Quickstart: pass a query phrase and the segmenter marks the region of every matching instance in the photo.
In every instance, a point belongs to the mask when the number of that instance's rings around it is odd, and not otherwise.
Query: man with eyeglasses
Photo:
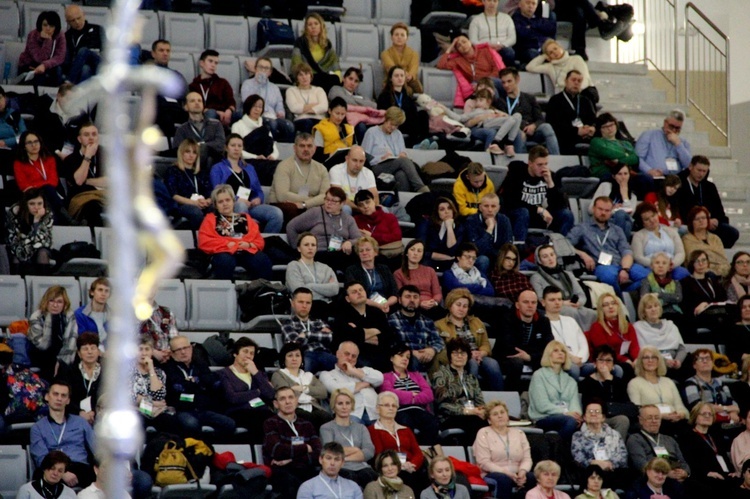
[[[491,283],[487,277],[480,269],[475,266],[478,256],[478,249],[476,245],[470,242],[460,243],[456,253],[457,257],[456,262],[452,265],[450,270],[443,275],[443,288],[446,293],[457,288],[467,288],[475,297],[479,296],[494,297],[494,290]]]
[[[674,109],[665,117],[662,129],[650,130],[642,133],[637,140],[635,148],[639,159],[639,168],[641,172],[649,174],[654,178],[663,177],[668,174],[674,174],[687,168],[691,160],[691,150],[689,142],[679,136],[685,120],[685,115],[680,109]]]
[[[236,425],[233,419],[229,417],[210,410],[218,405],[213,395],[219,392],[219,381],[217,376],[211,372],[209,365],[199,357],[193,357],[193,348],[187,337],[177,335],[173,337],[169,342],[171,357],[162,367],[167,377],[166,387],[167,391],[167,404],[177,410],[176,417],[180,424],[183,436],[200,438],[203,426],[209,426],[213,428],[217,436],[228,437],[234,433]]]
[[[687,379],[684,384],[684,390],[686,406],[690,411],[697,403],[702,401],[712,404],[716,417],[716,423],[740,423],[739,406],[735,404],[728,386],[712,376],[714,366],[713,353],[710,349],[700,348],[693,353],[693,367],[695,375]]]
[[[256,59],[254,67],[251,60],[245,61],[245,67],[249,73],[255,73],[254,77],[246,80],[242,83],[240,92],[243,103],[250,95],[259,95],[264,99],[265,105],[263,113],[263,121],[270,129],[276,141],[291,143],[294,139],[294,126],[292,122],[286,119],[286,114],[282,95],[278,86],[270,80],[274,70],[271,60],[265,57]]]
[[[679,176],[683,185],[677,192],[677,202],[682,220],[687,220],[689,212],[696,206],[703,206],[709,211],[710,215],[708,230],[721,238],[724,248],[731,248],[739,237],[739,231],[729,224],[729,219],[725,212],[721,197],[715,184],[708,179],[710,168],[710,160],[705,156],[698,155],[693,156],[687,169],[680,172]]]
[[[661,422],[661,416],[659,408],[653,404],[640,407],[638,419],[641,427],[640,431],[629,436],[626,444],[630,463],[633,468],[639,470],[643,469],[649,461],[655,457],[667,458],[671,465],[671,470],[668,474],[669,478],[682,482],[690,476],[690,468],[684,457],[676,440],[671,436],[659,433]]]

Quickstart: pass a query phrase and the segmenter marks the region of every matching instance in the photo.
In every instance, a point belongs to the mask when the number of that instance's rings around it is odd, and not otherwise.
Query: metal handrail
[[[727,146],[730,146],[730,135],[731,119],[729,110],[730,102],[730,92],[729,37],[714,23],[692,2],[688,2],[685,6],[685,18],[684,22],[685,40],[685,67],[684,71],[685,91],[684,103],[695,107],[704,117],[720,134],[726,138]],[[707,35],[691,18],[692,12],[713,31]],[[723,92],[711,82],[717,73],[719,78],[724,78]],[[704,88],[691,84],[691,79],[700,77],[708,81]],[[693,43],[698,48],[691,51],[691,42],[693,31],[700,39]],[[715,43],[709,34],[722,40],[724,45],[723,49]],[[702,57],[695,66],[691,65],[695,57]]]

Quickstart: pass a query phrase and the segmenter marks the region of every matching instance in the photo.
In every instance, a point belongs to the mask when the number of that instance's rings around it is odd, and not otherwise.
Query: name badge
[[[140,403],[139,406],[139,411],[145,415],[148,416],[152,416],[153,414],[153,405],[152,403],[149,399],[143,398]]]
[[[181,393],[179,399],[182,402],[187,402],[191,403],[195,401],[194,400],[195,395],[193,394]]]
[[[542,2],[542,17],[546,19],[547,18],[549,18],[550,14],[550,7],[548,3],[546,2]]]
[[[555,405],[556,406],[561,409],[561,412],[566,413],[568,412],[568,406],[567,402],[556,402]]]
[[[403,452],[398,452],[400,453],[397,453],[399,459],[402,465],[407,462],[407,454]]]
[[[378,293],[374,291],[369,298],[369,299],[378,304],[383,304],[387,303],[387,299]]]
[[[341,249],[344,239],[340,236],[332,236],[329,243],[328,247],[328,251],[337,251]]]
[[[203,198],[205,197],[197,193],[193,193],[190,198],[193,201],[205,199]]]
[[[629,340],[624,340],[621,345],[620,350],[620,355],[627,355],[629,351],[631,343],[631,341]]]
[[[654,448],[655,456],[665,458],[669,457],[669,453],[665,447],[663,446],[655,446]]]
[[[463,404],[465,409],[474,409],[475,407],[473,401],[469,400],[468,400]]]
[[[594,458],[595,460],[604,461],[608,461],[609,459],[608,453],[606,449],[604,448],[598,448],[594,450]]]
[[[248,200],[250,199],[251,191],[252,190],[248,188],[243,186],[239,186],[237,192],[237,197],[241,199]]]
[[[716,458],[721,468],[724,473],[729,473],[729,469],[725,460],[723,456],[722,456],[718,454],[717,453]]]
[[[256,408],[264,406],[265,404],[261,398],[257,397],[249,401],[249,405],[254,408]]]
[[[581,119],[579,118],[577,118],[571,121],[571,125],[574,127],[579,128],[583,127],[584,125]]]
[[[91,396],[89,396],[80,401],[80,407],[81,411],[88,412],[92,411]]]
[[[291,438],[291,444],[294,445],[304,445],[305,443],[304,438],[302,437],[296,436]]]
[[[671,406],[667,404],[656,404],[657,407],[662,415],[667,414],[669,414],[673,412]]]
[[[676,159],[674,158],[667,158],[665,162],[668,171],[673,171],[675,172],[679,170],[679,165]]]
[[[602,251],[599,255],[597,263],[601,265],[611,265],[613,260],[613,255],[606,252]]]
[[[673,356],[672,356],[671,352],[661,352],[662,355],[665,360],[673,360]]]

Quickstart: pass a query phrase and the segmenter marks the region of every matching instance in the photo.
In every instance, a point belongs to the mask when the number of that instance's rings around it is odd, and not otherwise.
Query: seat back
[[[179,279],[163,279],[160,283],[155,296],[155,299],[158,304],[168,307],[174,315],[176,320],[176,325],[179,331],[188,328],[187,311],[187,300],[185,286]]]
[[[170,60],[169,67],[179,72],[185,79],[189,83],[196,77],[196,63],[191,53],[187,52],[172,52]]]
[[[340,19],[344,22],[351,23],[371,23],[373,19],[373,0],[343,0],[343,6],[345,9],[345,15]]]
[[[247,20],[243,17],[215,15],[206,15],[205,17],[207,32],[207,46],[218,51],[223,55],[228,54],[240,55],[245,56],[249,54],[250,40],[250,33]]]
[[[424,88],[424,92],[432,97],[437,101],[449,107],[452,107],[456,89],[457,83],[452,71],[438,69],[436,68],[422,67],[420,78]]]
[[[153,42],[161,38],[161,23],[157,12],[148,10],[139,10],[139,17],[143,19],[143,23],[141,45],[142,49],[146,50],[150,50]]]
[[[93,236],[90,226],[53,226],[52,232],[53,248],[59,250],[64,244],[76,242],[94,243]]]
[[[15,498],[20,487],[29,480],[29,473],[27,463],[26,453],[21,445],[0,445],[0,493],[3,498]]]
[[[103,28],[105,28],[111,24],[112,14],[110,8],[102,6],[86,6],[84,9],[85,18],[90,23],[99,25]],[[63,17],[61,22],[65,23],[65,18]]]
[[[23,319],[27,317],[26,308],[26,284],[23,278],[17,275],[0,275],[0,294],[3,298],[0,301],[0,326],[8,326],[12,321]]]
[[[162,15],[162,32],[165,39],[169,40],[174,51],[189,52],[199,54],[205,49],[205,32],[203,16],[199,14],[171,12],[164,12]]]
[[[80,285],[74,276],[26,276],[27,290],[27,298],[29,313],[33,312],[38,308],[39,302],[48,288],[54,285],[62,286],[66,290],[73,309],[78,308],[81,302],[80,291]]]
[[[239,59],[236,55],[221,55],[216,72],[219,76],[227,80],[232,88],[236,101],[239,101],[239,94],[242,81],[242,73],[245,69],[241,69]],[[241,108],[241,103],[239,103],[239,107]]]
[[[382,24],[391,25],[397,22],[408,22],[410,16],[411,2],[407,2],[402,0],[379,0],[375,2],[375,19],[377,24]]]
[[[515,418],[521,418],[521,402],[519,393],[514,391],[484,391],[483,393],[485,404],[495,400],[500,400],[504,401],[508,409],[508,415]]]
[[[342,23],[339,25],[340,39],[340,46],[339,53],[341,59],[353,61],[371,62],[379,59],[379,45],[373,42],[378,39],[378,32],[376,27],[371,24],[354,24]]]
[[[4,19],[0,26],[0,40],[7,41],[18,41],[21,24],[21,18],[17,4],[14,2],[5,0],[5,1],[0,2],[0,19]]]
[[[230,281],[218,280],[197,280],[187,279],[185,283],[188,299],[188,305],[189,329],[196,329],[234,330],[237,326],[237,298],[234,284]]]

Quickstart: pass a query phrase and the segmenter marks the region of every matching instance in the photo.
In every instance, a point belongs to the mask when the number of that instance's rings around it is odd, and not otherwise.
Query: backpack
[[[162,487],[175,484],[184,484],[189,482],[187,472],[189,471],[191,479],[199,483],[197,476],[192,466],[185,455],[183,451],[174,440],[169,440],[165,444],[156,461],[153,469],[156,473],[155,480],[156,485]]]
[[[291,296],[289,292],[283,284],[276,282],[272,282],[265,279],[257,279],[249,282],[237,285],[238,305],[241,311],[240,322],[248,322],[254,318],[261,315],[288,316],[291,310],[290,303]]]
[[[211,366],[228,366],[233,363],[232,352],[234,341],[226,335],[216,334],[206,339],[201,345],[206,354],[206,361]]]
[[[295,41],[294,31],[289,24],[271,19],[261,19],[258,23],[258,36],[256,50],[260,50],[268,45],[293,45]]]

